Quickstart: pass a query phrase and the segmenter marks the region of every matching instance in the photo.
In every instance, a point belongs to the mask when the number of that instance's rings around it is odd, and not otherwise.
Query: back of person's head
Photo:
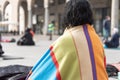
[[[56,23],[54,22],[56,21],[51,21],[52,24]]]
[[[31,28],[27,28],[26,31],[26,32],[30,32],[31,30]]]
[[[106,19],[109,20],[110,20],[110,16],[106,16]]]
[[[118,33],[119,32],[118,28],[113,28],[113,33]]]
[[[119,32],[118,28],[114,27],[112,30],[111,36],[112,34],[112,36],[116,34],[119,34]]]
[[[66,5],[64,13],[64,22],[63,23],[65,27],[69,26],[73,26],[71,27],[81,25],[88,24],[92,25],[93,23],[93,15],[90,4],[89,4],[88,0],[71,0],[67,2]]]

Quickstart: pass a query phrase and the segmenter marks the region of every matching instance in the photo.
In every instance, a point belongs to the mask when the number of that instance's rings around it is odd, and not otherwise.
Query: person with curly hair
[[[104,50],[102,43],[100,39],[96,33],[93,27],[93,15],[90,4],[88,1],[89,0],[71,0],[66,3],[66,5],[64,14],[64,19],[63,21],[66,28],[63,34],[52,44],[48,50],[33,67],[28,76],[26,79],[29,80],[108,80],[108,76],[106,70],[106,66]]]

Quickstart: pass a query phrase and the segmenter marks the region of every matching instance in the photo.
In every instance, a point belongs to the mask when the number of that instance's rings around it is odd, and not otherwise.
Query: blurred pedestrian
[[[54,27],[54,21],[52,21],[48,26],[49,36],[49,40],[52,40],[52,37],[55,25]]]
[[[115,28],[114,27],[112,36],[110,40],[104,42],[105,45],[103,46],[106,48],[118,48],[119,46],[119,33],[117,32],[119,32],[117,28]]]
[[[0,43],[0,55],[1,57],[4,53],[3,48],[2,50],[2,45]]]
[[[111,23],[110,16],[106,16],[105,20],[103,22],[103,33],[104,31],[103,37],[103,41],[107,41],[110,35],[110,31]]]
[[[70,0],[66,5],[64,16],[64,23],[65,27],[67,27],[63,35],[56,40],[50,47],[46,53],[41,57],[37,64],[33,67],[28,76],[27,80],[108,80],[108,77],[106,71],[105,57],[104,50],[102,43],[100,39],[96,33],[92,25],[93,25],[93,17],[91,8],[89,3],[88,0]]]
[[[27,28],[29,29],[26,29],[25,34],[18,40],[17,45],[35,45],[35,43],[33,39],[34,33],[31,28]]]

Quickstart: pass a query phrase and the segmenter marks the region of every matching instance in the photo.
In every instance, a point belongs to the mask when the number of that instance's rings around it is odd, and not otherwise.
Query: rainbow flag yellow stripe
[[[108,80],[108,77],[106,71],[104,59],[105,59],[104,50],[102,46],[102,44],[99,38],[96,34],[92,26],[88,25],[83,25],[85,26],[77,26],[73,28],[67,29],[62,36],[55,41],[50,47],[47,52],[43,55],[37,63],[32,69],[26,80]],[[97,43],[99,44],[94,44]]]

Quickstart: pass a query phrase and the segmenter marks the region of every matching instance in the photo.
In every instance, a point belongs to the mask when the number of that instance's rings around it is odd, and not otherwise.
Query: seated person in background
[[[119,36],[118,29],[116,28],[113,29],[113,34],[110,40],[104,42],[104,47],[107,48],[117,48],[119,45]]]
[[[0,43],[0,55],[1,57],[4,52],[2,49],[2,45]]]
[[[35,42],[33,40],[34,32],[29,28],[25,31],[25,35],[21,38],[18,40],[17,45],[35,45]]]
[[[0,42],[9,42],[7,43],[11,42],[15,42],[17,41],[13,38],[11,39],[1,39]]]

